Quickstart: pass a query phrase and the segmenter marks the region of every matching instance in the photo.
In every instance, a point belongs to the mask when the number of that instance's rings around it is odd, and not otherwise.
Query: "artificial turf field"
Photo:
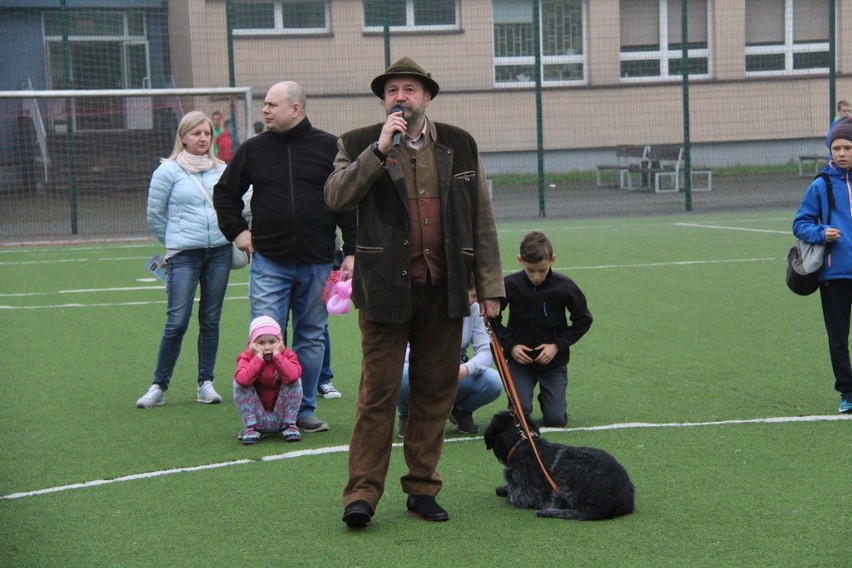
[[[356,313],[330,318],[335,384],[343,393],[341,400],[319,400],[318,415],[330,423],[330,432],[306,435],[298,445],[271,438],[246,448],[235,440],[241,424],[228,389],[236,355],[244,345],[248,325],[247,270],[233,272],[223,317],[216,385],[226,402],[209,406],[195,403],[195,329],[190,329],[164,407],[141,411],[133,405],[149,384],[166,309],[162,286],[148,279],[144,260],[162,250],[155,242],[0,248],[0,452],[0,566],[231,566],[296,564],[314,566],[850,566],[852,421],[838,413],[818,297],[799,298],[787,290],[782,280],[792,212],[777,210],[731,214],[701,214],[498,223],[505,272],[517,270],[517,246],[527,230],[542,229],[553,240],[557,257],[555,269],[572,277],[586,293],[595,321],[589,333],[572,349],[568,389],[569,423],[566,429],[544,431],[550,441],[604,448],[624,463],[637,488],[637,512],[627,517],[593,524],[536,518],[533,512],[514,509],[494,495],[502,469],[480,438],[457,435],[450,424],[440,471],[446,484],[438,499],[452,515],[449,523],[429,523],[407,516],[397,479],[405,472],[401,449],[394,449],[386,493],[368,530],[353,532],[341,522],[340,494],[346,479],[346,453],[359,375],[359,338]],[[501,399],[474,415],[481,427],[506,402]]]

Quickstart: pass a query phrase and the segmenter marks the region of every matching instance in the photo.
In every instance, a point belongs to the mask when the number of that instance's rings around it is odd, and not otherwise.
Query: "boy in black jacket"
[[[542,425],[562,428],[567,422],[567,365],[570,354],[569,347],[578,341],[589,329],[593,320],[583,293],[573,280],[550,270],[556,259],[551,242],[542,232],[534,231],[524,236],[520,246],[519,263],[524,269],[505,277],[506,298],[502,303],[501,310],[510,307],[508,321],[504,327],[501,317],[497,318],[497,331],[503,350],[510,355],[507,360],[524,412],[529,416],[532,412],[532,402],[535,385],[540,385],[538,399],[543,416]],[[566,312],[570,315],[571,325],[567,321]]]

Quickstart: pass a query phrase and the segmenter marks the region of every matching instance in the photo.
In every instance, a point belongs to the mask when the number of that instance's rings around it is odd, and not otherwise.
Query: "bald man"
[[[337,137],[312,126],[305,113],[306,101],[304,90],[296,82],[286,81],[273,85],[266,95],[262,112],[266,129],[240,145],[214,189],[214,202],[221,231],[239,248],[252,254],[249,285],[250,317],[272,316],[284,330],[292,313],[293,337],[290,346],[296,353],[302,366],[302,382],[303,398],[296,425],[304,432],[320,432],[329,430],[328,424],[316,415],[317,388],[325,348],[324,333],[328,314],[325,306],[320,300],[322,288],[331,271],[336,249],[335,236],[338,226],[342,232],[345,257],[341,270],[351,275],[353,271],[356,227],[355,212],[332,213],[325,203],[323,186],[330,173],[337,150]],[[251,199],[251,228],[243,216],[243,198],[250,186],[254,190]]]

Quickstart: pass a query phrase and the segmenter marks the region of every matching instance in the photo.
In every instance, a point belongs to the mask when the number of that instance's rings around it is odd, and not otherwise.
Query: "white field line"
[[[67,308],[108,307],[150,305],[167,303],[165,296],[161,299],[115,302],[83,303],[47,304],[19,305],[20,306],[0,304],[0,310],[29,310]],[[98,295],[111,292],[164,291],[164,286],[160,284],[151,286],[116,287],[106,288],[61,290],[50,292],[13,293],[0,293],[0,298],[30,297],[41,296],[59,296],[77,294],[94,294]],[[239,300],[246,300],[249,296],[230,296],[225,298],[226,301]],[[229,283],[228,288],[237,287],[248,287],[247,281],[239,283]],[[199,298],[194,299],[198,302]]]
[[[134,256],[132,257],[116,257],[100,258],[86,259],[76,258],[54,259],[30,260],[8,261],[0,261],[0,266],[15,266],[32,265],[49,264],[72,263],[83,263],[88,264],[94,262],[130,261],[144,261],[148,260],[149,256],[144,256],[138,257]]]
[[[680,223],[675,223],[676,226],[711,229],[716,230],[726,230],[777,234],[782,234],[792,236],[792,230],[784,231],[763,229],[759,229],[744,227],[738,227],[689,223],[678,222]]]
[[[148,286],[114,287],[89,289],[79,289],[61,290],[50,292],[35,292],[13,293],[0,293],[0,297],[17,297],[40,296],[56,295],[75,294],[85,294],[89,293],[98,294],[109,292],[141,291],[162,290],[165,288],[161,283],[156,285]],[[229,283],[227,287],[248,286],[247,282]],[[156,279],[151,280],[156,282]]]
[[[30,310],[66,308],[86,308],[109,307],[140,306],[145,305],[166,304],[167,300],[164,298],[160,300],[144,301],[110,302],[90,303],[77,303],[33,305],[26,306],[0,305],[0,310]],[[247,300],[249,296],[230,296],[225,298],[224,301],[243,300]],[[199,298],[195,298],[195,303],[199,302]]]
[[[184,467],[127,475],[111,479],[103,479],[16,493],[0,496],[0,499],[11,500],[117,483],[185,473],[201,471],[248,464],[306,457],[318,455],[348,453],[348,446],[332,446],[330,447],[294,451],[252,459],[244,459],[196,466]],[[675,428],[754,424],[776,424],[852,420],[852,415],[846,414],[828,415],[777,417],[701,422],[669,423],[625,423],[573,428],[542,428],[541,432],[574,432],[620,430],[644,428]],[[457,443],[481,440],[481,436],[446,439],[445,443]],[[399,442],[392,445],[397,448],[403,445]]]
[[[718,260],[693,260],[624,264],[609,264],[582,266],[556,267],[553,270],[566,272],[582,270],[597,270],[632,269],[705,265],[736,263],[763,262],[774,262],[780,259],[772,257],[758,257],[756,258],[742,258]],[[71,308],[133,306],[165,303],[165,299],[160,300],[116,302],[54,304],[12,305],[0,304],[0,310],[23,310]],[[133,287],[118,287],[106,288],[61,290],[53,292],[7,293],[0,293],[0,298],[46,296],[55,296],[75,294],[100,294],[108,292],[143,291],[162,290],[163,286],[137,286]],[[225,298],[228,300],[247,299],[247,296]],[[247,283],[235,283],[228,286],[247,286]],[[504,270],[508,274],[514,270]]]
[[[616,264],[584,266],[557,267],[553,269],[561,271],[643,268],[657,268],[667,266],[688,266],[733,263],[778,261],[778,258],[766,257],[764,258],[746,258],[715,260],[672,261],[653,263]],[[25,297],[76,294],[100,294],[106,292],[145,291],[162,289],[162,286],[119,287],[108,288],[60,290],[55,292],[38,292],[0,293],[0,297]],[[156,304],[166,303],[161,300],[88,304],[83,303],[20,306],[0,305],[0,310],[21,310],[88,307],[109,307]],[[678,222],[674,226],[704,229],[768,233],[789,235],[788,231],[757,229],[753,228]],[[86,262],[92,261],[76,258],[67,258],[65,259],[13,261],[4,262],[0,260],[0,266]],[[142,260],[148,257],[114,257],[94,259],[98,261],[113,261]],[[119,248],[133,248],[151,246],[147,243],[140,245],[127,245]],[[92,250],[101,247],[76,247],[68,250]],[[238,283],[233,286],[246,286],[248,283]],[[11,251],[0,250],[0,254]],[[504,273],[509,273],[513,270],[504,270]],[[242,297],[229,299],[246,299]]]
[[[672,223],[667,221],[655,223],[615,224],[608,225],[592,224],[585,224],[581,221],[568,224],[555,224],[542,229],[545,233],[558,232],[584,231],[588,230],[646,228],[650,226],[687,226],[692,224],[679,222]],[[532,230],[528,224],[521,224],[517,227],[512,227],[498,226],[497,232],[505,234],[525,234]],[[787,222],[791,222],[792,217],[783,217],[762,218],[746,219],[737,219],[738,223],[756,222],[761,223],[778,221]],[[732,227],[726,226],[718,226],[718,228],[729,229]],[[709,225],[702,225],[706,227],[712,227]],[[540,223],[542,221],[537,221],[536,224]]]
[[[652,268],[671,266],[682,266],[705,265],[735,263],[778,261],[778,258],[770,257],[757,257],[755,258],[746,258],[715,260],[674,261],[626,264],[593,265],[589,266],[555,267],[553,271],[597,270],[602,269]]]

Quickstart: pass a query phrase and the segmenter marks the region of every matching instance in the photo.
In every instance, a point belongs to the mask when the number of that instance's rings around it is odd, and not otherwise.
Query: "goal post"
[[[151,175],[161,159],[171,152],[177,125],[183,115],[191,110],[200,110],[210,116],[217,110],[229,124],[235,148],[254,133],[251,87],[229,88],[192,88],[81,90],[30,90],[0,91],[0,173],[5,181],[0,190],[0,240],[31,237],[46,238],[83,235],[104,236],[146,233],[145,200]]]
[[[239,95],[243,98],[242,116],[238,116],[243,129],[242,136],[249,137],[253,135],[251,120],[252,93],[250,87],[235,87],[231,88],[186,88],[140,89],[80,90],[32,90],[0,91],[0,99],[19,100],[24,104],[29,100],[54,99],[66,99],[72,102],[76,100],[113,98],[128,100],[125,108],[128,128],[144,129],[146,122],[144,116],[146,110],[153,110],[152,99],[198,97],[203,104],[204,98],[213,101],[214,106],[216,98]],[[149,119],[148,128],[153,127],[153,121]],[[234,132],[240,131],[235,127]]]

